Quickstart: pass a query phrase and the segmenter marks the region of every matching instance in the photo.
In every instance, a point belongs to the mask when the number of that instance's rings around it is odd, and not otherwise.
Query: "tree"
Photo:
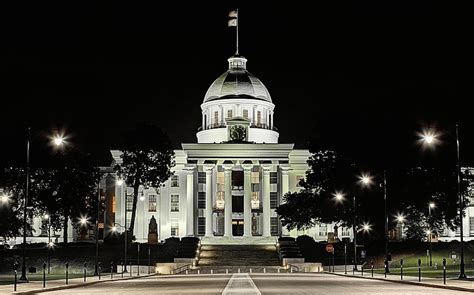
[[[353,224],[351,200],[352,190],[357,180],[358,171],[355,164],[339,155],[333,151],[320,151],[313,154],[308,160],[309,169],[306,174],[306,181],[302,181],[303,191],[285,194],[283,204],[277,208],[277,213],[280,215],[283,225],[290,229],[304,229],[309,228],[318,223],[334,223],[338,225],[348,226]],[[340,192],[344,196],[344,200],[338,200],[335,196],[336,192]]]
[[[39,210],[50,215],[52,228],[56,229],[63,228],[63,237],[64,243],[68,243],[68,222],[82,215],[85,216],[89,213],[93,212],[96,207],[97,184],[99,180],[100,174],[98,169],[89,155],[76,150],[70,150],[65,154],[60,156],[61,158],[53,168],[42,170],[38,175],[39,181],[33,185],[37,191],[34,196],[38,205]]]
[[[133,198],[132,213],[130,225],[130,231],[132,237],[135,223],[137,202],[140,186],[153,187],[160,187],[172,174],[171,168],[175,166],[174,157],[174,151],[167,135],[157,127],[147,124],[140,124],[135,127],[136,128],[125,133],[123,137],[123,142],[121,146],[122,156],[122,164],[115,167],[116,171],[125,181],[125,182],[133,187]]]
[[[397,174],[393,175],[393,183],[390,187],[390,194],[397,197],[392,199],[391,206],[406,217],[407,238],[416,239],[422,239],[426,238],[426,231],[430,226],[434,232],[440,233],[446,228],[454,230],[458,227],[461,221],[459,214],[459,201],[457,191],[457,180],[456,171],[452,168],[441,167],[431,168],[426,168],[419,167],[405,170]],[[461,182],[461,193],[465,195],[472,177],[466,170],[462,175]],[[434,203],[436,207],[431,210],[431,219],[428,210],[429,203]],[[465,198],[464,208],[469,205],[469,198]]]
[[[8,201],[4,203],[0,201],[0,237],[5,238],[3,239],[18,237],[23,231],[23,222],[25,187],[25,180],[26,178],[25,169],[14,167],[4,167],[0,169],[0,182],[1,186],[0,191],[0,196],[8,196]],[[34,204],[34,200],[30,199],[29,206],[30,210],[33,214],[36,210]],[[37,170],[33,169],[31,172],[31,180],[35,182],[36,178]],[[27,232],[32,230],[30,224],[27,224]],[[30,192],[34,193],[34,188]]]

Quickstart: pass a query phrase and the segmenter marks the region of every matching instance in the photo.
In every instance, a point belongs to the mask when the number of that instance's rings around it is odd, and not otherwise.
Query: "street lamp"
[[[455,133],[456,131],[456,162],[457,184],[457,191],[459,204],[460,232],[460,250],[461,254],[460,261],[460,270],[459,279],[463,279],[467,278],[465,273],[464,250],[463,227],[463,219],[464,201],[464,197],[461,191],[461,184],[460,171],[461,167],[460,162],[460,152],[459,129],[459,124],[456,124]],[[422,134],[420,134],[421,140],[425,145],[432,146],[437,143],[437,139],[438,135],[434,132],[425,130]]]
[[[429,229],[427,232],[429,236],[429,265],[431,268],[432,264],[432,226],[431,211],[436,207],[435,203],[431,202],[430,202],[428,206],[429,216],[429,221],[428,219],[429,225]]]
[[[114,224],[111,228],[111,229],[114,234],[118,232],[118,230],[117,226],[123,228],[124,232],[125,245],[124,250],[124,263],[122,271],[124,273],[128,272],[127,271],[126,264],[127,266],[127,231],[126,227],[118,223],[114,223]]]
[[[45,214],[43,217],[47,222],[48,240],[47,248],[48,248],[47,256],[48,260],[48,274],[50,274],[50,250],[52,245],[51,244],[51,217],[49,214]]]
[[[1,197],[0,199],[2,204],[8,204],[10,200],[10,199],[9,195],[8,195],[4,193]]]
[[[389,267],[388,260],[389,256],[388,251],[388,244],[389,240],[388,235],[388,216],[387,195],[386,174],[386,170],[384,170],[383,173],[383,179],[382,183],[384,195],[384,225],[385,231],[384,235],[385,241],[385,272],[389,274]],[[368,187],[373,184],[373,177],[368,174],[362,174],[360,177],[360,182],[363,186]]]
[[[345,194],[344,193],[340,191],[336,191],[333,195],[334,196],[334,200],[339,203],[343,201],[344,201],[345,197]]]
[[[127,237],[128,233],[127,228],[127,188],[125,183],[122,178],[118,178],[116,182],[117,185],[122,187],[124,198],[124,227],[123,225],[124,231],[124,267],[122,271],[124,273],[128,272],[127,271],[127,254],[128,242]]]
[[[400,239],[402,239],[403,241],[404,227],[404,223],[406,219],[404,215],[400,213],[396,216],[396,219],[397,223],[401,225],[401,230]]]
[[[26,181],[24,202],[23,223],[23,232],[22,263],[22,273],[19,281],[24,282],[28,282],[26,274],[26,243],[27,221],[27,206],[29,198],[30,173],[30,139],[31,127],[27,127],[27,132],[26,157]],[[62,147],[65,143],[63,135],[57,134],[52,138],[52,143],[57,147]]]

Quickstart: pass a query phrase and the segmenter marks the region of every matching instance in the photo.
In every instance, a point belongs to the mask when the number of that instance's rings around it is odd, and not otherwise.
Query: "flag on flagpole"
[[[237,18],[238,16],[238,14],[236,10],[233,10],[229,12],[229,17],[232,18]]]
[[[233,18],[235,19],[230,19],[228,22],[228,26],[230,27],[235,26],[236,28],[237,24],[237,18]]]

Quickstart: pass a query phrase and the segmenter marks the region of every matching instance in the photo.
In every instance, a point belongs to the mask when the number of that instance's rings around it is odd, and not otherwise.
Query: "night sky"
[[[25,126],[32,126],[35,135],[51,128],[66,128],[72,144],[92,153],[104,162],[109,162],[108,149],[118,145],[120,132],[138,122],[149,122],[164,128],[177,148],[181,142],[196,142],[195,133],[201,122],[200,104],[209,85],[228,68],[226,59],[234,53],[234,28],[227,28],[227,13],[238,6],[240,10],[240,53],[248,59],[248,70],[262,80],[269,90],[275,104],[275,125],[280,129],[280,143],[295,143],[298,148],[325,148],[335,149],[369,165],[382,167],[419,165],[419,159],[426,156],[416,144],[416,132],[426,125],[437,126],[448,133],[443,138],[445,148],[430,157],[452,160],[454,139],[451,132],[458,121],[461,127],[461,152],[465,164],[474,158],[469,152],[474,148],[472,110],[469,102],[472,98],[472,90],[467,88],[467,45],[472,37],[458,7],[446,3],[434,4],[430,1],[277,1],[260,3],[223,1],[199,1],[199,5],[176,1],[157,1],[145,4],[132,1],[124,2],[90,3],[65,1],[51,4],[40,1],[33,4],[23,3],[0,7],[0,71],[1,125],[0,162],[23,161],[26,132]]]

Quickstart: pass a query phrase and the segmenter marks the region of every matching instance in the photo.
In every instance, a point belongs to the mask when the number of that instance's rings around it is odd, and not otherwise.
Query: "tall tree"
[[[341,225],[347,226],[352,225],[353,221],[352,215],[353,209],[352,202],[352,198],[357,181],[357,177],[360,172],[354,164],[333,151],[320,151],[313,154],[308,160],[309,169],[306,174],[306,180],[301,183],[303,189],[299,192],[289,193],[284,196],[285,201],[277,210],[282,220],[283,225],[290,229],[303,229],[311,227],[318,223],[335,223],[336,226]],[[358,202],[358,207],[362,207],[363,201]],[[335,194],[339,194],[341,198],[337,198]]]
[[[175,166],[173,148],[166,133],[156,126],[148,124],[139,124],[133,129],[125,133],[123,137],[123,142],[121,146],[122,156],[122,164],[115,167],[117,172],[125,181],[129,185],[133,187],[133,198],[132,213],[130,225],[130,231],[132,237],[135,223],[137,202],[140,186],[155,187],[161,186],[172,174],[171,168]]]
[[[68,243],[68,228],[69,220],[76,220],[80,216],[90,214],[97,205],[96,203],[97,185],[100,175],[99,171],[89,155],[76,150],[70,150],[65,154],[60,156],[61,158],[57,165],[53,168],[48,169],[39,174],[40,183],[36,184],[37,192],[35,196],[40,210],[46,212],[50,215],[53,228],[58,229],[62,226],[64,243]]]

